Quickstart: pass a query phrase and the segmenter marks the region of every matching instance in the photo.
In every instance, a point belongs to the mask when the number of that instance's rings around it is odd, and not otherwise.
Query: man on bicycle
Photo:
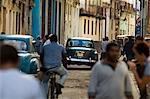
[[[43,66],[42,67],[44,71],[45,72],[53,72],[58,73],[56,74],[60,75],[60,79],[58,81],[58,89],[57,94],[62,94],[61,89],[62,88],[64,88],[64,83],[68,76],[68,72],[62,64],[63,57],[64,59],[66,55],[66,53],[65,49],[62,45],[58,44],[57,40],[57,36],[55,35],[51,35],[50,38],[51,43],[44,46],[43,46],[41,54],[41,61]],[[51,75],[48,75],[45,73],[44,72],[44,77],[42,81],[42,84],[46,93],[48,93],[48,83],[50,76]]]

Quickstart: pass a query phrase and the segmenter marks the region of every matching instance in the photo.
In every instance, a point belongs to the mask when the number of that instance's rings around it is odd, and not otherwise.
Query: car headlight
[[[39,61],[35,58],[33,58],[32,60],[31,58],[30,65],[31,70],[34,70],[38,71],[38,70],[40,67]]]
[[[98,54],[97,50],[96,52],[95,50],[94,54]]]

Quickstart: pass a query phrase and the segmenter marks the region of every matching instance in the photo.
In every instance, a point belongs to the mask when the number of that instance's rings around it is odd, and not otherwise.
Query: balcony
[[[120,6],[121,12],[127,12],[132,13],[134,11],[133,4],[128,3],[124,1],[120,1]]]
[[[87,10],[83,8],[80,9],[80,16],[89,16],[98,18],[103,19],[105,19],[106,15],[105,8],[98,6],[89,6],[88,9],[89,10]]]

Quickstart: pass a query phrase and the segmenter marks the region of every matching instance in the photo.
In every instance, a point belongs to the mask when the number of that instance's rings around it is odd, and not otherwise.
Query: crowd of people
[[[133,73],[139,88],[140,92],[140,99],[149,99],[148,96],[150,88],[150,59],[149,55],[150,47],[150,39],[144,40],[142,37],[138,36],[135,39],[131,38],[125,39],[125,45],[121,46],[115,41],[110,42],[107,36],[103,41],[101,47],[102,47],[101,56],[100,60],[96,63],[92,70],[90,81],[88,89],[88,95],[89,99],[134,99],[131,81],[130,76],[130,71]],[[21,72],[17,69],[19,62],[19,58],[18,53],[16,49],[10,45],[7,45],[0,42],[0,99],[45,99],[48,92],[48,83],[50,75],[45,72],[55,72],[61,77],[58,79],[57,86],[58,87],[57,94],[62,94],[61,88],[64,88],[64,84],[68,76],[68,72],[63,63],[66,58],[66,51],[64,47],[58,43],[56,35],[52,34],[53,35],[47,35],[43,41],[38,36],[35,46],[37,51],[40,56],[40,60],[42,65],[39,72],[43,74],[43,78],[39,81],[33,77],[32,77]],[[120,60],[121,52],[121,47],[123,47],[123,53],[126,57],[126,60]]]
[[[18,70],[19,60],[19,58],[17,50],[13,46],[5,44],[1,41],[0,42],[0,99],[46,99],[48,92],[48,82],[50,78],[50,73],[53,72],[57,73],[60,77],[57,82],[57,88],[56,93],[58,94],[62,94],[62,93],[61,89],[64,88],[64,83],[68,76],[68,72],[66,68],[63,65],[63,59],[67,58],[66,57],[66,51],[64,47],[58,43],[57,38],[58,37],[54,34],[52,35],[47,35],[45,40],[41,41],[40,37],[38,37],[35,46],[37,51],[40,56],[41,64],[41,66],[39,74],[43,74],[42,79],[38,80],[33,77],[23,73]]]
[[[121,55],[121,47],[117,42],[116,44],[117,41],[110,42],[108,43],[102,42],[102,45],[106,44],[104,45],[107,46],[102,48],[104,49],[105,47],[105,58],[103,55],[103,57],[93,68],[91,77],[88,91],[89,99],[134,99],[131,82],[132,79],[128,79],[130,78],[129,75],[130,75],[129,71],[133,71],[131,72],[133,73],[139,88],[140,92],[140,99],[150,99],[148,90],[150,89],[149,84],[150,86],[150,59],[149,55],[150,43],[149,45],[150,40],[149,39],[145,40],[140,36],[138,36],[134,39],[130,37],[129,38],[125,40],[125,43],[123,47],[123,56],[125,53],[126,57],[126,60],[121,60],[119,59]]]

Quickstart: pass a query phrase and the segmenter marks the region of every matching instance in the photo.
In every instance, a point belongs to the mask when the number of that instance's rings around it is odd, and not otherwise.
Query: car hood
[[[80,47],[70,47],[67,49],[76,50],[87,50],[85,51],[95,50],[92,48]]]

